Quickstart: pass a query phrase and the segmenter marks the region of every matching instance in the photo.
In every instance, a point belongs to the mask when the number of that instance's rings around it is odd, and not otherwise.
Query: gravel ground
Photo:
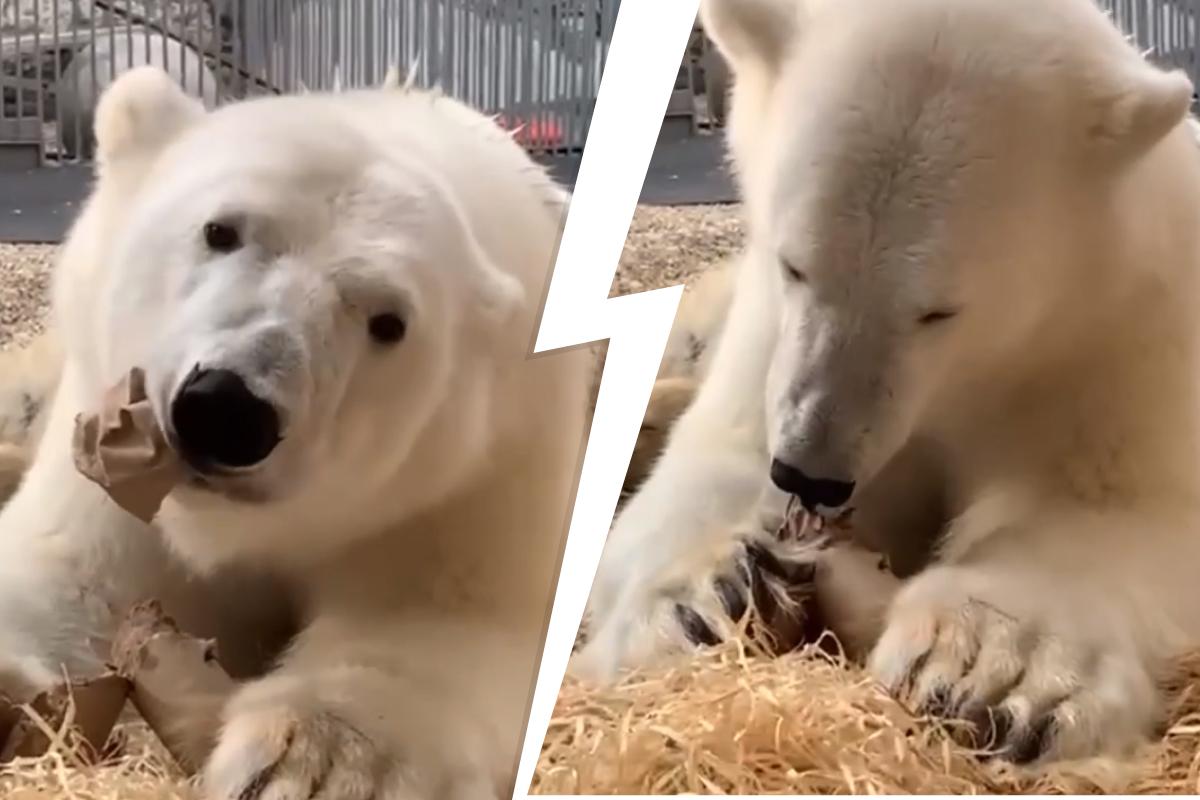
[[[635,215],[612,291],[613,296],[677,284],[722,261],[738,250],[742,241],[742,230],[737,206],[650,207],[642,205]],[[0,349],[25,344],[41,330],[48,298],[49,274],[55,247],[40,245],[0,244]]]
[[[709,206],[663,207],[640,206],[634,217],[611,294],[616,296],[680,283],[709,268],[720,264],[740,249],[743,239],[739,206]]]
[[[0,243],[0,349],[25,344],[41,330],[47,305],[49,289],[49,276],[55,247],[39,245],[16,245]]]

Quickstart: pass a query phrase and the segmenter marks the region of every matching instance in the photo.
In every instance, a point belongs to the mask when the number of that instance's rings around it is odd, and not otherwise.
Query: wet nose
[[[855,487],[855,483],[839,480],[810,477],[797,468],[777,459],[773,459],[770,468],[770,478],[777,488],[798,498],[805,509],[813,513],[820,506],[830,509],[837,509],[845,505],[852,495]]]
[[[274,406],[254,395],[237,374],[228,369],[194,370],[178,392],[172,405],[172,423],[180,448],[187,459],[200,468],[211,467],[239,468],[252,466],[266,459],[280,441],[279,418]]]

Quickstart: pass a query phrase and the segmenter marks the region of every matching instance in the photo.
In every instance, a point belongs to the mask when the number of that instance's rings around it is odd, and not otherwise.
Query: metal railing
[[[1200,29],[1197,24],[1200,17],[1200,0],[1098,0],[1099,5],[1111,14],[1118,26],[1133,37],[1137,44],[1146,51],[1148,59],[1163,66],[1184,69],[1195,83],[1200,87]]]
[[[583,145],[620,0],[0,0],[0,147],[28,146],[46,163],[82,162],[92,158],[91,116],[97,96],[117,76],[132,66],[151,62],[168,70],[187,91],[213,108],[234,99],[257,95],[377,84],[395,66],[418,86],[434,87],[499,117],[534,152],[578,151]]]

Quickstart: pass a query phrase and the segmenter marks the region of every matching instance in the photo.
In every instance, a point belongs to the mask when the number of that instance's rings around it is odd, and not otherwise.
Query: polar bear
[[[94,643],[111,635],[115,616],[135,599],[158,595],[183,624],[202,635],[215,633],[229,671],[247,679],[219,713],[219,736],[202,776],[209,797],[499,797],[510,791],[525,713],[584,439],[592,354],[584,350],[529,357],[541,296],[555,252],[567,195],[492,121],[448,97],[404,87],[249,99],[208,113],[154,66],[124,74],[104,93],[97,113],[98,181],[59,258],[53,285],[53,334],[62,341],[63,363],[32,464],[0,518],[0,691],[19,695],[99,668]],[[189,477],[167,497],[152,530],[122,510],[73,466],[72,422],[135,366],[143,367],[153,412],[188,465]]]
[[[736,72],[729,140],[745,204],[748,240],[727,319],[705,382],[673,430],[653,473],[616,520],[589,601],[589,638],[572,665],[577,672],[601,678],[718,634],[722,620],[744,607],[745,585],[756,569],[781,567],[768,553],[748,570],[743,552],[779,520],[780,498],[792,496],[824,515],[850,514],[858,534],[887,554],[906,582],[888,604],[867,661],[878,680],[921,708],[977,722],[993,748],[1017,764],[1126,753],[1155,731],[1163,705],[1156,684],[1171,657],[1200,643],[1200,276],[1200,166],[1188,112],[1193,90],[1186,76],[1150,66],[1090,0],[703,0],[703,22]]]

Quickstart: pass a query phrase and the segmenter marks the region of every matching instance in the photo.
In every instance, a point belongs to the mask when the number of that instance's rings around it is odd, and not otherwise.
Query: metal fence
[[[132,66],[150,63],[166,68],[187,90],[213,108],[234,99],[257,95],[377,84],[395,66],[418,86],[436,87],[500,118],[533,152],[576,151],[583,145],[620,0],[0,0],[0,150],[22,148],[42,163],[76,162],[92,158],[91,115],[98,94],[117,76]]]
[[[1200,15],[1200,0],[1098,0],[1100,6],[1110,12],[1115,22],[1148,52],[1148,59],[1164,66],[1184,69],[1196,84],[1200,87],[1200,38],[1198,34],[1197,20]]]

